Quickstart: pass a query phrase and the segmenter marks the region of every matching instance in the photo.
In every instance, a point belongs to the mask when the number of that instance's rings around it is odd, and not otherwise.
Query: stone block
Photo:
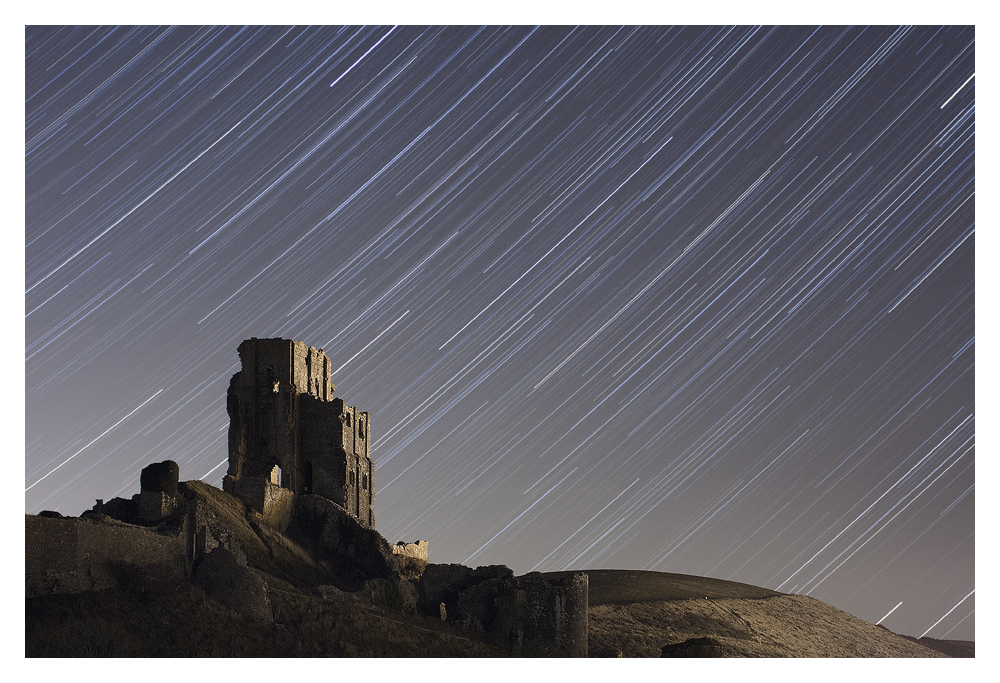
[[[399,555],[409,557],[427,562],[428,560],[428,542],[419,540],[410,544],[401,540],[392,546],[392,550],[395,555]]]
[[[142,469],[140,476],[140,487],[142,491],[153,491],[164,492],[171,496],[176,496],[178,491],[179,467],[177,463],[171,460],[151,464]]]
[[[418,609],[423,615],[447,617],[448,622],[467,630],[484,632],[490,642],[521,656],[587,657],[589,582],[586,574],[577,573],[557,581],[548,581],[539,572],[517,577],[505,566],[480,567],[474,570],[462,565],[432,565],[427,566],[419,581]]]
[[[288,527],[292,513],[295,495],[293,491],[281,487],[273,483],[271,479],[260,477],[246,477],[233,483],[234,496],[240,499],[247,507],[260,513],[266,523],[280,532],[284,532]]]
[[[503,565],[495,565],[479,567],[475,569],[459,564],[428,564],[421,575],[418,585],[418,612],[435,617],[440,614],[440,606],[443,602],[449,615],[458,615],[458,603],[460,594],[468,591],[471,587],[488,580],[513,578],[513,570]]]

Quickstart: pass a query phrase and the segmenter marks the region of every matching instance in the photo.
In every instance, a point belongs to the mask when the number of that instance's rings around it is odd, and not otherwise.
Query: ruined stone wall
[[[329,378],[329,359],[324,352],[293,340],[252,338],[241,343],[239,347],[241,370],[233,376],[227,397],[227,407],[230,417],[230,465],[227,475],[229,483],[245,476],[259,477],[268,473],[275,464],[282,469],[282,486],[296,490],[302,486],[299,480],[299,460],[300,398],[306,396],[325,401],[330,399],[335,388]]]
[[[229,441],[230,451],[226,483],[249,477],[266,477],[275,465],[280,467],[284,477],[293,477],[297,467],[297,396],[287,391],[278,390],[268,392],[261,387],[244,385],[242,373],[237,373],[231,382],[227,398],[227,407],[230,419]],[[269,365],[267,375],[272,375]]]
[[[306,493],[318,493],[347,508],[347,489],[346,454],[343,448],[343,400],[324,402],[305,396],[300,401],[300,485],[297,490]]]
[[[294,492],[262,478],[245,478],[235,483],[235,496],[244,502],[248,507],[261,513],[263,520],[278,531],[283,532],[287,529],[291,515],[294,501]]]
[[[350,514],[369,526],[374,524],[373,509],[374,497],[372,483],[373,464],[369,456],[368,414],[346,404],[338,398],[326,403],[304,395],[300,403],[300,434],[299,447],[301,492],[321,494],[341,506]]]
[[[308,395],[327,402],[333,398],[334,386],[330,380],[331,367],[329,358],[323,350],[312,347],[298,341],[290,341],[291,347],[291,375],[289,381],[298,393]]]
[[[230,463],[223,484],[224,491],[241,497],[240,491],[253,492],[253,496],[243,501],[260,512],[263,499],[257,492],[262,486],[246,484],[238,487],[235,482],[250,478],[259,479],[268,476],[275,465],[281,469],[281,486],[297,493],[317,493],[332,500],[369,527],[374,524],[373,465],[370,458],[369,414],[333,398],[334,386],[330,379],[330,359],[323,351],[294,340],[250,338],[239,345],[241,370],[233,376],[227,398],[227,409],[230,416]]]
[[[369,413],[354,409],[354,450],[356,458],[356,476],[357,486],[355,490],[357,495],[357,516],[359,520],[370,526],[374,526],[373,508],[374,504],[373,477],[373,463],[370,457],[370,432]]]
[[[509,568],[500,565],[472,568],[454,564],[431,564],[423,571],[418,583],[418,611],[426,615],[437,616],[464,629],[485,632],[490,641],[516,655],[525,656],[586,657],[588,652],[589,581],[586,574],[577,573],[558,580],[547,580],[537,572],[515,577]]]
[[[428,541],[423,541],[419,540],[411,543],[400,541],[392,546],[392,550],[395,555],[414,558],[425,562],[428,561]]]
[[[115,587],[131,581],[171,582],[183,579],[188,573],[187,540],[183,533],[164,535],[151,529],[106,519],[100,522],[78,518],[53,518],[25,514],[25,597],[47,594],[64,594]]]
[[[330,380],[330,361],[325,352],[298,341],[276,338],[264,339],[252,338],[241,343],[238,349],[241,363],[239,386],[244,388],[262,387],[268,392],[273,391],[273,383],[277,381],[279,389],[312,396],[325,401],[331,401],[335,387]]]

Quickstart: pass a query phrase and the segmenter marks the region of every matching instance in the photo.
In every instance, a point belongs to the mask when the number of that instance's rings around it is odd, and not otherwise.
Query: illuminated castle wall
[[[258,510],[275,497],[274,486],[300,494],[318,494],[334,502],[367,526],[374,527],[369,415],[333,396],[335,388],[330,378],[330,360],[324,351],[293,340],[252,338],[242,342],[238,348],[242,369],[231,378],[226,407],[230,417],[229,442],[229,467],[222,488]]]

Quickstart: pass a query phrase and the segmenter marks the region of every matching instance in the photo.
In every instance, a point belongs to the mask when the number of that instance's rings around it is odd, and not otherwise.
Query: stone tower
[[[229,468],[223,482],[223,489],[263,513],[266,506],[284,495],[281,489],[299,494],[318,494],[336,503],[363,524],[373,528],[373,467],[370,455],[369,415],[332,396],[336,388],[330,380],[331,361],[324,351],[293,340],[252,338],[242,342],[238,349],[242,369],[232,377],[227,398],[227,409],[230,417],[229,440]]]

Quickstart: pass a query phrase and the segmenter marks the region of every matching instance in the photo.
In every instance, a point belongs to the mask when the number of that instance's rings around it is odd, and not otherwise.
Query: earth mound
[[[608,570],[586,570],[590,583],[589,657],[810,657],[841,658],[845,657],[932,658],[954,656],[961,648],[946,652],[933,648],[930,643],[901,636],[810,597],[786,594],[746,584],[705,577],[646,571]]]

